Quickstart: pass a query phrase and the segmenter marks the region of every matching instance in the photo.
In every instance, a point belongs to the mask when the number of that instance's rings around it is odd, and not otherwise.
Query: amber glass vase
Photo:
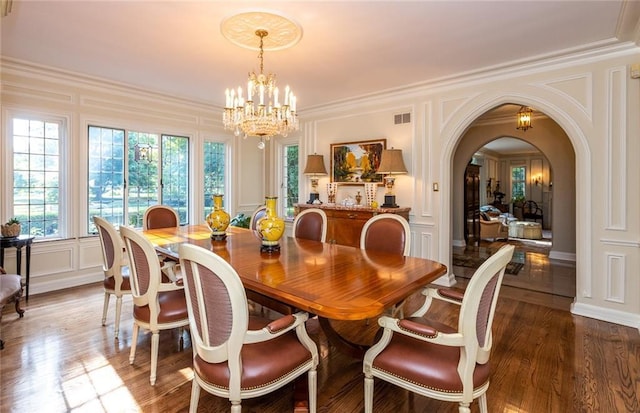
[[[211,237],[214,240],[221,241],[226,239],[226,230],[230,222],[230,216],[223,208],[223,195],[217,194],[213,196],[213,210],[206,218],[206,222],[212,232]]]
[[[277,203],[277,197],[265,197],[266,215],[257,222],[257,228],[262,241],[261,251],[270,253],[280,250],[279,241],[284,233],[285,225],[283,218],[277,216],[277,211],[276,207]]]

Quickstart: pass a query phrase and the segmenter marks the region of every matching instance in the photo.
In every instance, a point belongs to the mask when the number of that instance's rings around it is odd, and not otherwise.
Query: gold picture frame
[[[386,138],[380,139],[331,144],[330,147],[330,182],[335,182],[346,185],[361,185],[365,183],[374,183],[383,184],[383,176],[375,174],[380,164],[382,150],[386,148]]]

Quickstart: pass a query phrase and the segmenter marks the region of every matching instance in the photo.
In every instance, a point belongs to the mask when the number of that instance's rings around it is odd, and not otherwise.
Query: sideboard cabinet
[[[310,208],[320,208],[326,213],[328,221],[326,242],[357,247],[360,245],[360,235],[365,222],[373,216],[383,213],[391,213],[399,215],[409,221],[409,216],[410,208],[406,207],[394,208],[345,207],[345,206],[321,204],[320,205],[302,204],[295,204],[295,213],[297,215],[302,210]]]

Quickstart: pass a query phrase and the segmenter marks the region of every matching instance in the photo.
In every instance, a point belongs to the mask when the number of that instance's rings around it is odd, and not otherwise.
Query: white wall
[[[412,255],[435,259],[451,267],[454,211],[454,156],[467,130],[477,117],[493,108],[506,103],[525,104],[547,114],[566,133],[575,154],[575,205],[560,206],[559,194],[567,189],[554,187],[554,207],[574,209],[575,231],[568,236],[575,237],[577,276],[577,296],[572,309],[574,313],[636,327],[640,326],[640,217],[640,196],[636,178],[640,173],[640,130],[637,115],[640,111],[640,81],[629,77],[629,66],[640,61],[639,48],[628,46],[556,62],[551,61],[524,68],[515,68],[437,84],[431,84],[301,112],[301,159],[314,152],[324,154],[328,166],[329,144],[367,139],[386,138],[388,147],[401,148],[409,174],[396,179],[397,203],[411,208]],[[202,159],[198,152],[203,139],[208,135],[226,138],[232,143],[232,170],[230,180],[235,191],[225,202],[230,213],[253,210],[276,185],[273,152],[259,153],[253,143],[232,138],[221,129],[219,112],[197,102],[186,102],[147,92],[14,62],[3,61],[2,80],[2,113],[4,125],[8,109],[33,109],[67,115],[71,121],[73,200],[72,236],[65,240],[38,243],[33,247],[32,294],[100,278],[97,237],[84,237],[86,172],[82,165],[87,121],[124,121],[127,127],[140,124],[161,127],[193,138],[193,180],[199,182]],[[393,125],[393,115],[407,112],[412,114],[411,124]],[[6,194],[10,177],[0,168],[1,193]],[[6,162],[6,126],[2,131],[1,161]],[[197,209],[202,197],[195,193],[193,216],[204,216],[204,211]],[[338,195],[339,199],[355,191],[357,187],[342,187]],[[8,206],[4,196],[0,204],[0,216],[7,217]],[[455,276],[450,273],[439,281],[445,284],[455,283]],[[321,196],[326,199],[325,185],[329,178],[320,181]],[[300,192],[306,197],[309,188],[307,182]],[[544,151],[556,168],[550,149]],[[439,192],[433,191],[433,183],[439,183]]]
[[[454,157],[468,129],[480,115],[500,105],[508,103],[528,105],[548,115],[553,121],[543,128],[558,128],[569,139],[535,143],[548,158],[554,169],[553,207],[554,225],[563,225],[563,231],[553,231],[568,257],[574,244],[577,272],[577,295],[572,309],[574,313],[636,327],[640,326],[640,284],[637,269],[640,261],[640,197],[635,178],[640,171],[640,147],[638,117],[640,106],[640,81],[629,77],[629,66],[640,61],[638,47],[616,49],[598,56],[581,56],[519,69],[511,69],[474,78],[393,93],[300,113],[307,124],[306,139],[316,142],[318,152],[327,155],[331,142],[388,137],[388,145],[402,149],[411,177],[398,180],[397,197],[402,206],[411,206],[412,255],[436,259],[451,267],[451,246],[454,240],[453,223],[460,207],[454,190],[458,177]],[[412,113],[412,125],[395,128],[392,123],[392,115],[406,110]],[[439,282],[452,285],[456,278],[450,273]],[[565,168],[564,161],[571,166],[570,153],[575,153],[575,170]],[[433,182],[439,182],[439,193],[432,190]],[[558,181],[557,173],[567,177]],[[514,136],[513,128],[506,135]]]
[[[168,133],[190,137],[190,177],[192,184],[190,211],[190,222],[201,223],[209,211],[204,211],[202,189],[203,175],[203,143],[206,139],[226,142],[230,148],[229,194],[225,194],[225,209],[233,216],[240,212],[250,213],[264,202],[264,152],[256,147],[256,140],[237,138],[223,130],[220,110],[200,103],[182,100],[138,89],[26,63],[2,59],[2,83],[1,108],[2,120],[0,154],[0,166],[10,161],[9,152],[8,116],[12,113],[32,113],[60,115],[68,118],[67,169],[68,194],[63,194],[69,229],[65,239],[36,242],[32,249],[30,294],[34,294],[102,280],[101,257],[97,236],[87,236],[87,229],[87,126],[91,124],[158,133]],[[0,217],[5,219],[11,215],[10,193],[13,181],[5,168],[0,167]],[[15,270],[15,253],[11,250],[5,250],[5,264],[8,270]]]

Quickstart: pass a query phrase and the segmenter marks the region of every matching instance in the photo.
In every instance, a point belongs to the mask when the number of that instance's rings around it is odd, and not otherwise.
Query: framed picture
[[[383,176],[376,173],[381,161],[382,150],[386,148],[386,139],[381,139],[343,143],[331,144],[330,149],[330,181],[348,185],[350,184],[354,185],[374,182],[382,185],[383,180]]]

